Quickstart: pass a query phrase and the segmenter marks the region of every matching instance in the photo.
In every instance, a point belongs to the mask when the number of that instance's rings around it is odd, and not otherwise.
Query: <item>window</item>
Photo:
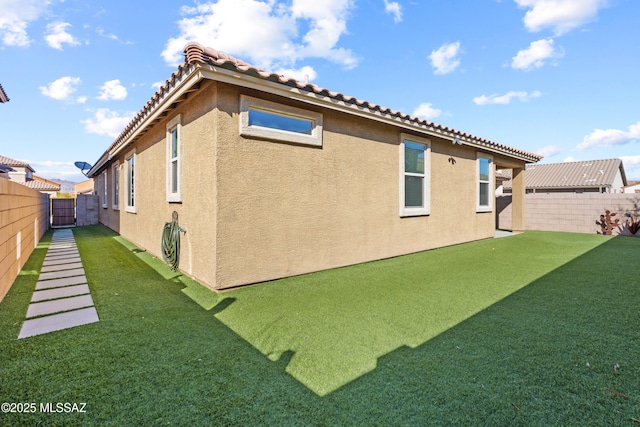
[[[429,215],[430,209],[430,141],[428,140],[407,135],[402,135],[402,140],[400,146],[400,216],[408,216]]]
[[[105,170],[102,175],[102,206],[103,208],[107,208],[107,182],[108,180],[107,171]]]
[[[113,167],[113,193],[112,208],[115,210],[119,209],[119,165],[116,163]]]
[[[167,124],[166,141],[167,139],[167,156],[166,179],[166,200],[169,202],[181,202],[181,196],[180,186],[181,176],[181,163],[180,159],[181,147],[181,118],[179,115]]]
[[[491,156],[483,154],[477,154],[477,177],[478,181],[477,190],[477,212],[489,212],[493,210],[493,182],[494,176],[493,163],[493,159]]]
[[[322,114],[257,98],[241,95],[240,102],[240,134],[245,136],[322,147]]]
[[[128,212],[136,213],[135,194],[135,152],[130,152],[125,159],[126,192],[126,206],[125,210]]]

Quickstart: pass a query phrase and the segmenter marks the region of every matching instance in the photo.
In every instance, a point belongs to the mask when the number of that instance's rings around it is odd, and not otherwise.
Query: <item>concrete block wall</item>
[[[626,213],[630,213],[640,217],[640,195],[636,194],[566,193],[536,193],[526,195],[526,210],[525,217],[526,229],[531,230],[556,231],[591,233],[595,234],[600,230],[600,226],[595,222],[608,210],[617,214],[614,218],[620,219],[620,224],[624,225],[627,220]],[[511,229],[511,195],[497,196],[496,207],[497,205],[496,222],[497,228]],[[615,230],[613,234],[630,235],[629,231],[623,226],[619,230]]]
[[[96,195],[88,195],[78,194],[76,201],[76,225],[79,226],[94,225],[99,223],[99,197]]]
[[[9,290],[18,274],[44,234],[49,228],[49,196],[17,183],[4,179],[0,179],[0,302]]]

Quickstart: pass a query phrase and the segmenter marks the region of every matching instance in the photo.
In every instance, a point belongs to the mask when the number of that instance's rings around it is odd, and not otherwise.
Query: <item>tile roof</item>
[[[9,101],[10,100],[8,97],[1,84],[0,85],[0,103],[4,103]]]
[[[23,183],[22,184],[32,189],[39,191],[60,191],[60,184],[54,184],[54,183],[35,180],[30,180]]]
[[[472,145],[530,162],[538,162],[542,157],[536,154],[501,144],[447,127],[372,103],[323,88],[307,82],[301,82],[293,78],[260,69],[244,61],[212,48],[204,47],[196,42],[190,42],[184,47],[185,60],[164,84],[160,87],[146,104],[136,115],[95,164],[88,174],[93,177],[109,159],[111,154],[132,142],[139,134],[144,133],[147,120],[152,119],[151,124],[161,119],[154,114],[170,97],[184,80],[203,68],[214,73],[222,74],[231,72],[235,76],[241,75],[247,78],[233,80],[233,84],[244,86],[252,77],[277,86],[279,90],[298,95],[296,99],[308,102],[324,101],[323,105],[354,114],[368,113],[368,117],[381,118],[396,125],[423,133],[440,136]],[[188,96],[188,93],[180,99],[176,100],[165,108],[171,109]],[[193,90],[197,90],[197,85]]]
[[[612,159],[571,162],[558,163],[554,164],[544,164],[526,165],[525,182],[526,188],[545,189],[582,188],[608,187],[613,184],[617,171],[621,172],[623,181],[626,183],[626,177],[621,159]],[[511,188],[512,180],[504,183],[504,188]]]
[[[3,164],[7,166],[14,167],[22,167],[30,169],[33,172],[35,172],[31,166],[26,162],[14,159],[4,156],[0,155],[0,164]]]
[[[293,78],[260,69],[239,59],[209,47],[205,47],[192,41],[186,45],[184,49],[186,63],[203,63],[218,66],[291,87],[307,93],[311,93],[321,97],[329,98],[333,103],[338,102],[361,109],[365,109],[374,114],[388,117],[400,122],[409,123],[423,130],[428,130],[453,138],[457,138],[483,146],[495,149],[506,154],[516,155],[532,162],[538,162],[542,156],[504,145],[422,119],[372,103],[323,88],[307,82],[301,82]]]

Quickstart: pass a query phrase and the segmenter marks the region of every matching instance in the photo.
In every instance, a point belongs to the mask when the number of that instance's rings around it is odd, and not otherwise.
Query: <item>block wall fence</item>
[[[623,226],[627,219],[625,214],[629,213],[640,219],[640,194],[562,193],[537,193],[525,195],[525,225],[527,230],[556,231],[588,233],[595,234],[600,230],[600,226],[595,222],[608,210],[617,215],[613,219],[620,219],[620,229],[614,230],[613,235],[631,235],[627,228]],[[496,207],[496,228],[505,229],[511,229],[511,195],[497,196]],[[640,236],[640,232],[635,235]]]
[[[49,228],[49,196],[17,183],[4,179],[0,179],[0,302],[9,290],[18,274],[44,234]]]

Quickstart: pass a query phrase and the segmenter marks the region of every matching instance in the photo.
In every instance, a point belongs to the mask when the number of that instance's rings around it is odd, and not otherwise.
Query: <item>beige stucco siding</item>
[[[181,237],[180,270],[213,288],[215,283],[215,231],[216,227],[215,210],[216,191],[215,180],[216,169],[215,152],[216,140],[215,83],[209,82],[190,99],[171,111],[133,146],[123,149],[118,155],[120,182],[119,210],[103,209],[101,213],[101,222],[113,229],[138,246],[161,258],[161,240],[164,224],[171,221],[173,211],[178,212],[180,227],[187,231]],[[182,202],[172,203],[166,201],[166,124],[180,114],[181,119],[181,168],[181,188]],[[126,190],[125,159],[131,151],[135,151],[135,169],[136,213],[126,212]],[[109,179],[113,169],[109,166]]]
[[[219,91],[218,152],[218,226],[216,243],[218,254],[216,287],[222,288],[373,260],[492,236],[494,232],[494,213],[476,213],[476,150],[469,147],[453,147],[450,141],[431,137],[431,212],[429,216],[401,218],[399,214],[399,157],[400,129],[391,126],[327,110],[312,108],[323,114],[324,131],[322,148],[304,146],[241,137],[238,131],[240,89],[222,84]],[[263,97],[275,102],[292,103],[279,98],[244,89],[243,94]],[[310,109],[308,105],[292,104],[296,107]]]
[[[108,165],[109,194],[112,198],[112,165],[115,160],[120,166],[120,193],[119,210],[101,209],[101,221],[132,242],[160,258],[161,231],[174,210],[178,212],[180,226],[188,231],[181,236],[180,270],[214,289],[221,289],[400,255],[455,244],[493,237],[495,218],[494,212],[476,213],[477,173],[477,148],[453,145],[450,140],[430,136],[430,212],[428,216],[400,217],[400,145],[402,132],[411,133],[395,126],[232,85],[205,80],[201,87],[155,124],[133,145],[120,150]],[[323,147],[278,142],[240,135],[240,98],[242,94],[323,114]],[[181,203],[171,203],[166,201],[166,125],[179,116],[181,120]],[[125,157],[135,149],[136,213],[126,212]],[[514,162],[494,155],[494,163]]]

